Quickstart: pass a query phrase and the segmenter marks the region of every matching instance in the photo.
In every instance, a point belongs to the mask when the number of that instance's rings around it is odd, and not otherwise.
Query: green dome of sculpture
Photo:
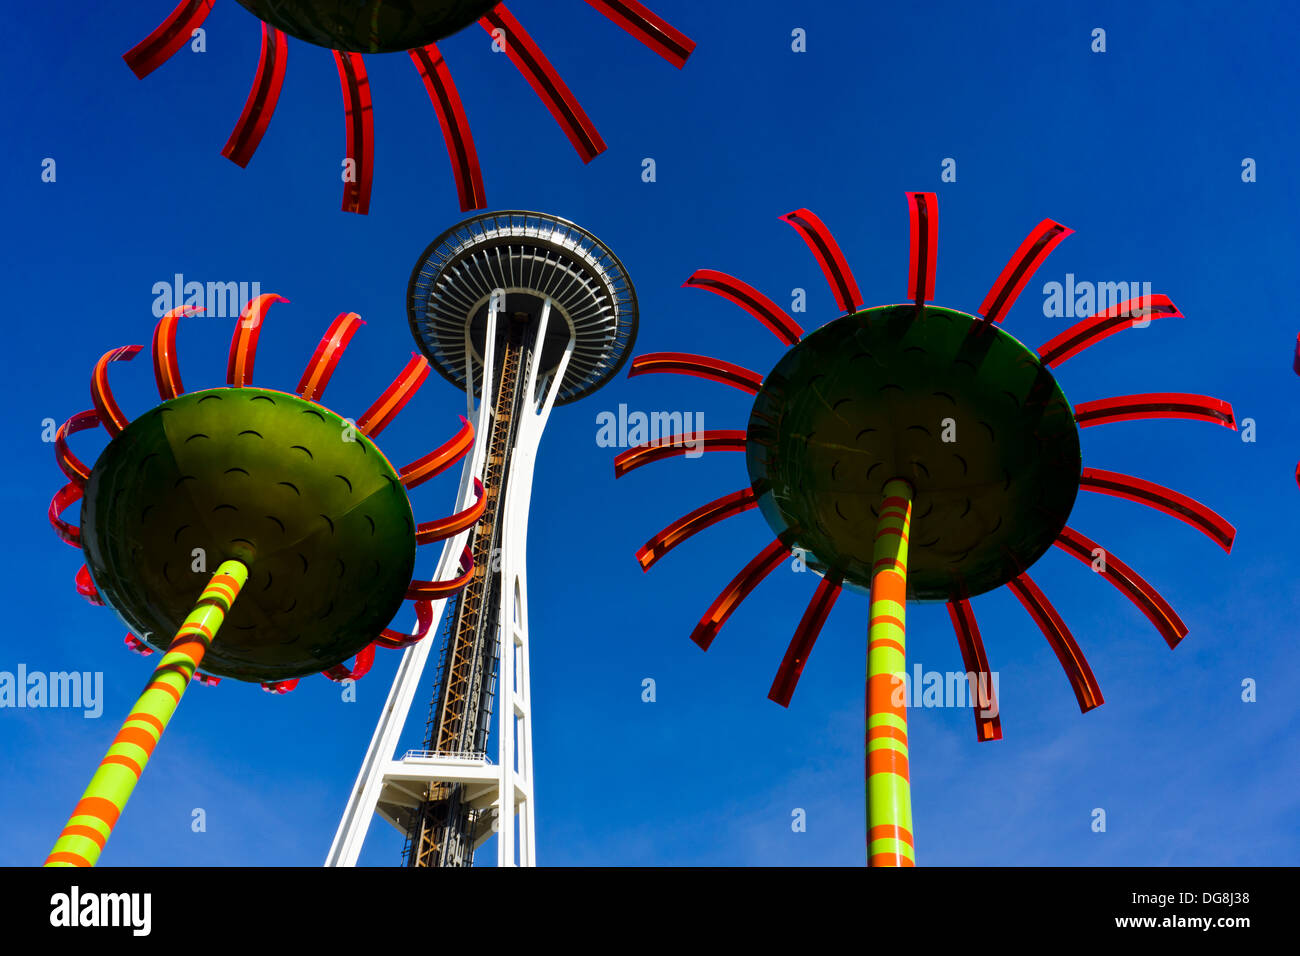
[[[373,641],[401,606],[413,572],[416,542],[410,503],[396,471],[372,441],[328,409],[289,393],[245,386],[197,391],[166,401],[140,416],[106,447],[86,483],[81,523],[87,565],[98,591],[134,632],[160,648],[166,648],[213,572],[224,560],[239,559],[253,571],[205,659],[204,671],[248,681],[282,681],[315,673],[344,661]]]
[[[851,587],[870,588],[873,537],[885,481],[905,477],[915,488],[907,581],[909,599],[931,601],[973,596],[994,589],[1028,568],[1046,551],[1066,523],[1079,487],[1082,459],[1073,411],[1053,376],[1035,354],[1003,330],[964,313],[932,306],[899,305],[868,308],[835,320],[807,335],[780,360],[756,396],[747,431],[747,466],[760,508],[772,529],[806,552],[809,565],[822,572],[834,567]]]
[[[239,0],[240,4],[267,23],[305,41],[332,49],[365,53],[396,52],[427,46],[452,34],[473,23],[498,4],[493,0],[342,0]]]

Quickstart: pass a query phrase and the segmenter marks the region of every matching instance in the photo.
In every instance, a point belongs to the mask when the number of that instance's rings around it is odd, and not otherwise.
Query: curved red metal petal
[[[992,675],[980,632],[969,600],[962,599],[955,601],[949,601],[947,605],[967,673],[975,678],[970,690],[978,742],[984,742],[1002,739],[999,708],[992,681]]]
[[[246,167],[261,141],[276,108],[283,83],[287,62],[287,41],[283,32],[262,22],[262,42],[259,62],[253,83],[239,119],[221,153],[240,167]]]
[[[706,651],[732,613],[764,578],[789,554],[789,547],[778,538],[761,551],[743,568],[713,602],[691,634],[691,640]]]
[[[841,309],[846,313],[855,311],[863,306],[863,300],[855,279],[839,246],[830,231],[816,215],[805,207],[779,217],[796,229],[816,258]]]
[[[645,572],[671,550],[697,533],[723,520],[753,508],[757,505],[757,498],[751,488],[747,488],[721,497],[694,510],[675,521],[649,540],[635,553],[639,563]]]
[[[984,323],[1001,322],[1026,284],[1049,254],[1064,239],[1074,231],[1050,219],[1043,219],[1026,238],[1006,265],[981,304],[979,314],[984,316]]]
[[[403,370],[375,402],[357,421],[357,428],[361,433],[373,438],[385,429],[424,383],[430,372],[429,361],[422,355],[413,355]]]
[[[202,24],[211,10],[215,0],[181,0],[168,17],[143,40],[125,54],[123,58],[135,75],[142,79],[177,52],[191,37],[193,30]]]
[[[1085,713],[1101,705],[1104,701],[1098,685],[1085,657],[1068,629],[1051,603],[1027,574],[1023,573],[1008,582],[1008,586],[1038,625],[1058,658],[1074,690],[1081,712]]]
[[[716,270],[700,269],[695,272],[683,283],[683,287],[699,288],[716,293],[739,306],[756,318],[785,344],[790,345],[797,343],[804,331],[783,309],[753,287],[733,276]]]
[[[165,313],[155,326],[152,342],[153,367],[158,391],[161,399],[165,401],[172,399],[183,393],[184,390],[179,369],[175,343],[176,331],[179,319],[200,313],[204,311],[202,307],[190,305],[182,305]]]
[[[645,353],[635,358],[630,364],[628,378],[650,373],[667,373],[689,375],[728,385],[753,394],[760,390],[763,376],[748,369],[712,357],[680,352]]]
[[[443,582],[412,580],[405,595],[408,600],[434,600],[450,596],[465,587],[473,577],[475,566],[470,550],[467,546],[463,551],[460,564],[461,573],[459,577]]]
[[[378,645],[390,649],[403,649],[424,639],[430,631],[434,622],[431,602],[426,600],[415,602],[417,617],[417,627],[415,633],[407,633],[385,628],[374,642]]]
[[[430,44],[422,48],[410,49],[408,53],[420,74],[428,94],[437,114],[450,160],[462,212],[486,207],[485,190],[474,140],[462,103],[446,62],[435,44]]]
[[[84,563],[76,573],[75,582],[77,592],[91,604],[97,606],[104,606],[104,602],[99,594],[87,567]]]
[[[358,53],[334,50],[334,56],[341,84],[345,113],[346,143],[345,159],[352,162],[351,176],[345,178],[341,211],[364,215],[368,213],[373,177],[373,120],[370,88],[362,56]]]
[[[535,42],[504,4],[500,3],[479,20],[480,25],[496,39],[499,35],[507,55],[547,107],[585,163],[606,150],[606,146],[592,122]]]
[[[1202,395],[1186,393],[1145,393],[1081,403],[1075,406],[1075,417],[1080,428],[1119,421],[1158,418],[1174,418],[1206,421],[1236,430],[1236,424],[1230,403]]]
[[[80,528],[61,519],[60,515],[69,506],[82,498],[83,493],[81,484],[74,482],[70,482],[58,490],[54,495],[48,510],[49,521],[60,539],[72,546],[80,548]]]
[[[1207,506],[1168,488],[1130,475],[1086,467],[1081,473],[1080,488],[1127,499],[1152,507],[1180,520],[1202,532],[1230,554],[1235,537],[1235,527]]]
[[[60,426],[55,435],[55,449],[56,461],[63,472],[75,485],[82,486],[89,477],[91,468],[72,453],[67,443],[67,436],[96,427],[100,423],[98,412],[92,409],[77,413]]]
[[[295,391],[305,399],[319,401],[352,337],[364,322],[354,311],[338,314],[322,337]]]
[[[1187,627],[1172,607],[1151,585],[1114,555],[1067,525],[1053,543],[1095,570],[1098,558],[1103,559],[1104,565],[1098,572],[1130,600],[1152,622],[1172,650],[1188,632]]]
[[[299,682],[299,679],[281,681],[265,682],[260,683],[263,690],[277,695],[283,695],[288,693],[295,689]]]
[[[106,353],[97,362],[92,374],[91,387],[91,398],[100,422],[110,436],[114,438],[126,428],[129,421],[115,401],[107,376],[107,367],[110,362],[132,360],[143,348],[138,345],[131,345],[117,348]]]
[[[460,512],[447,517],[419,524],[416,529],[416,542],[417,546],[431,543],[449,538],[475,524],[483,514],[487,504],[487,499],[482,482],[476,478],[474,484],[477,500],[474,504]]]
[[[937,234],[938,224],[937,197],[936,193],[908,192],[910,223],[910,255],[908,289],[908,297],[919,306],[934,298],[934,292],[937,256]]]
[[[372,668],[377,644],[373,641],[357,652],[351,669],[343,664],[335,665],[322,671],[322,675],[335,682],[360,679]]]
[[[768,694],[769,699],[784,707],[788,706],[808,658],[823,626],[841,591],[842,579],[827,576],[822,579],[813,597],[810,601],[792,638]]]
[[[683,67],[696,45],[694,41],[673,27],[636,0],[586,0],[589,4],[679,69]]]
[[[614,461],[615,477],[619,478],[634,469],[649,463],[671,457],[684,455],[695,447],[701,452],[724,451],[745,451],[746,432],[741,430],[715,430],[669,436],[647,444],[631,448],[617,455]]]
[[[1077,323],[1039,347],[1038,351],[1044,365],[1050,368],[1058,366],[1075,355],[1121,330],[1132,326],[1135,321],[1169,317],[1184,317],[1168,296],[1157,294],[1148,296],[1141,296],[1116,304]]]
[[[460,416],[461,428],[451,439],[421,458],[399,469],[402,483],[408,490],[416,487],[439,474],[464,458],[473,445],[474,429],[472,425],[464,416]]]
[[[288,303],[287,299],[276,294],[270,293],[256,296],[247,303],[241,312],[233,335],[228,357],[227,384],[236,387],[244,387],[252,383],[257,345],[264,317],[271,304],[279,302]]]
[[[129,632],[125,636],[124,642],[130,650],[142,656],[151,656],[154,652],[153,648],[138,638],[133,634]]]

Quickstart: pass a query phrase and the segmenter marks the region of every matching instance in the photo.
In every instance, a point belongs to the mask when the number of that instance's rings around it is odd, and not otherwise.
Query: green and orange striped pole
[[[184,621],[97,770],[45,862],[45,866],[94,866],[154,749],[226,615],[247,579],[248,569],[242,562],[231,560],[223,563],[204,589],[196,605]]]
[[[914,866],[908,755],[905,644],[906,569],[913,489],[907,480],[894,479],[886,483],[875,534],[870,598],[866,703],[866,743],[867,853],[869,866]]]

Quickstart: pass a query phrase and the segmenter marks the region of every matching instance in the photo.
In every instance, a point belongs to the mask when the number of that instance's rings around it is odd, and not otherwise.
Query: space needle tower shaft
[[[422,749],[396,756],[400,734],[419,688],[432,641],[421,641],[407,649],[332,846],[326,865],[355,865],[372,815],[377,814],[405,836],[404,862],[411,866],[467,866],[476,849],[495,836],[498,865],[531,865],[535,862],[527,569],[527,530],[537,449],[551,410],[593,393],[621,369],[636,337],[636,293],[619,259],[596,238],[571,222],[536,212],[500,212],[473,217],[447,231],[426,249],[412,274],[406,302],[413,336],[436,370],[465,392],[475,443],[462,472],[457,510],[482,507],[476,525],[448,542],[438,568],[451,567],[466,546],[474,558],[474,577],[459,595],[433,612],[442,615],[442,642]]]

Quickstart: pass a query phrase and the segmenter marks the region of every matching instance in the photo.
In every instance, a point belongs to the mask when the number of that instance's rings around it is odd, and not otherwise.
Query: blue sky
[[[978,745],[968,709],[916,708],[909,717],[917,859],[928,865],[1294,865],[1300,858],[1296,553],[1300,382],[1290,370],[1298,254],[1293,12],[1286,3],[1036,3],[899,5],[657,0],[651,5],[700,44],[680,74],[578,0],[513,0],[511,7],[553,60],[611,147],[586,168],[522,79],[476,26],[442,43],[476,135],[490,207],[540,209],[575,220],[607,241],[627,265],[641,298],[638,350],[708,353],[766,373],[782,346],[740,310],[680,284],[697,267],[732,271],[783,304],[806,288],[805,328],[835,317],[835,304],[810,254],[779,215],[806,205],[835,231],[869,305],[905,297],[908,189],[939,193],[938,304],[973,312],[1021,238],[1045,216],[1073,227],[1013,308],[1003,327],[1034,347],[1071,322],[1042,315],[1045,281],[1150,281],[1188,316],[1115,336],[1067,363],[1058,376],[1072,402],[1153,390],[1218,395],[1256,423],[1256,442],[1206,423],[1152,420],[1084,430],[1084,463],[1168,484],[1220,511],[1239,529],[1232,556],[1180,522],[1126,501],[1082,493],[1071,521],[1159,587],[1191,628],[1175,652],[1117,591],[1055,548],[1032,571],[1087,653],[1107,703],[1082,717],[1047,642],[1006,590],[973,602],[1000,687],[1004,740]],[[12,114],[4,160],[8,190],[6,404],[14,428],[0,480],[10,510],[0,671],[92,670],[104,674],[104,716],[93,721],[72,710],[0,710],[0,865],[41,861],[151,666],[123,648],[120,623],[73,592],[78,555],[51,534],[44,510],[62,480],[40,426],[86,408],[90,368],[109,347],[150,341],[156,281],[252,281],[293,301],[272,309],[257,358],[257,382],[291,389],[330,319],[348,309],[366,318],[325,399],[354,417],[390,382],[412,351],[403,303],[408,271],[427,242],[461,217],[435,115],[409,59],[369,56],[378,152],[370,216],[338,212],[343,132],[339,87],[330,52],[292,39],[280,108],[248,170],[219,155],[251,84],[260,39],[256,21],[232,0],[219,0],[207,23],[207,52],[184,51],[142,82],[119,59],[171,9],[168,0],[79,6],[20,5],[3,31]],[[847,594],[833,611],[787,712],[764,697],[816,578],[779,568],[732,618],[706,656],[687,639],[700,613],[771,534],[755,511],[699,535],[643,575],[632,553],[668,521],[746,482],[741,455],[659,462],[614,483],[611,450],[596,446],[596,414],[618,407],[703,412],[706,428],[743,428],[748,396],[712,383],[661,376],[619,380],[552,417],[537,467],[529,554],[539,863],[857,865],[863,861],[862,750],[866,602]],[[283,698],[232,681],[188,693],[104,855],[103,865],[314,865],[322,862],[399,657],[383,650],[352,704],[319,676]],[[453,430],[463,397],[435,375],[381,441],[395,462],[415,458]],[[231,319],[191,318],[178,337],[188,387],[222,383]],[[909,609],[908,657],[930,671],[962,669],[943,606]],[[157,401],[147,355],[111,370],[119,401],[134,416]],[[419,518],[445,513],[455,490],[450,476],[414,493]],[[402,840],[377,821],[362,863],[394,865]],[[82,434],[73,447],[90,462],[104,439]],[[940,163],[955,158],[957,182],[940,183]],[[416,746],[424,724],[420,702],[407,735]],[[791,52],[793,29],[806,30],[807,53]],[[1106,833],[1091,831],[1094,808],[1107,811]],[[191,832],[193,809],[206,811],[207,832]],[[1106,53],[1090,51],[1096,27],[1106,29]],[[1257,182],[1241,181],[1244,158],[1256,160]],[[657,182],[640,179],[645,157],[656,160]],[[56,182],[41,182],[44,158],[57,162]],[[1257,703],[1240,700],[1246,678],[1257,682]],[[793,810],[806,810],[807,832],[792,832]],[[641,701],[644,678],[656,680],[656,702]]]

